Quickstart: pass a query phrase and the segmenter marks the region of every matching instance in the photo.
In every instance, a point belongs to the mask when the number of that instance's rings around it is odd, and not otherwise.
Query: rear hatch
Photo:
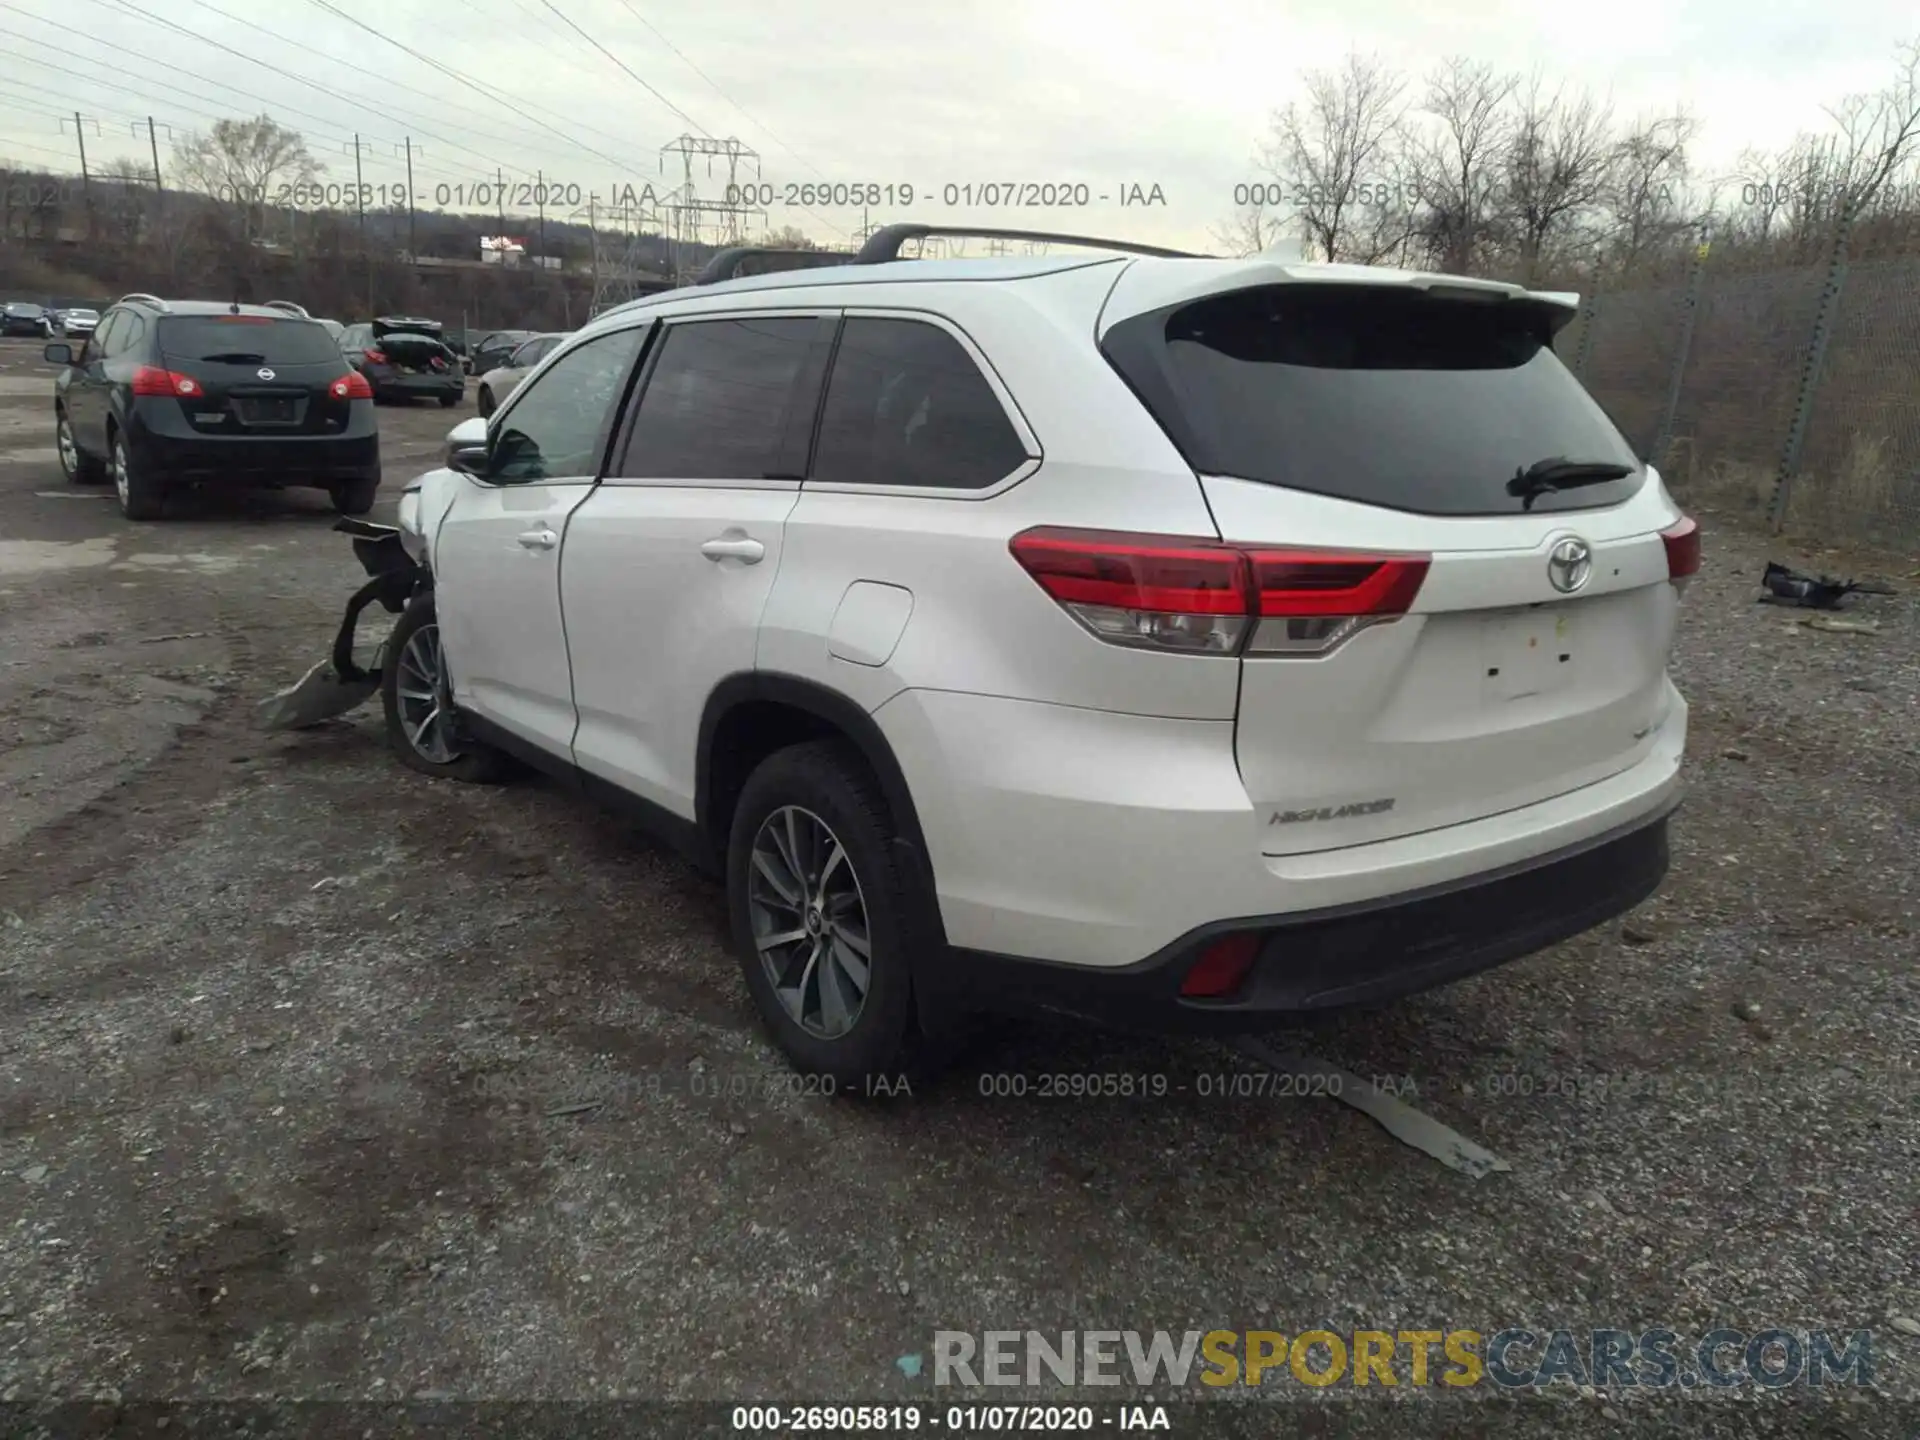
[[[1672,699],[1665,672],[1678,604],[1664,531],[1679,518],[1659,481],[1551,350],[1551,337],[1570,313],[1563,305],[1505,287],[1355,282],[1258,284],[1193,296],[1115,322],[1102,347],[1193,465],[1223,540],[1248,546],[1262,614],[1243,654],[1235,753],[1271,855],[1315,851],[1437,829],[1529,805],[1623,772],[1649,753]]]
[[[218,314],[162,317],[158,323],[158,345],[167,370],[196,382],[198,394],[182,394],[173,386],[178,402],[197,431],[209,434],[325,434],[343,430],[351,413],[351,400],[333,393],[333,384],[348,373],[338,345],[324,327],[311,320]]]
[[[423,374],[444,375],[450,373],[456,360],[455,354],[442,340],[440,326],[435,322],[416,319],[376,319],[371,326],[375,347],[395,369],[404,374]]]

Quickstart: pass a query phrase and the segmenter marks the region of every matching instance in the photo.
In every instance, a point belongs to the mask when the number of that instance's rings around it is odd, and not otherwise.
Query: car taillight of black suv
[[[360,515],[371,509],[381,478],[377,422],[368,381],[348,364],[333,336],[318,322],[266,307],[162,301],[150,296],[130,296],[110,307],[84,345],[48,344],[45,358],[64,367],[55,386],[56,427],[62,468],[76,484],[111,478],[124,514],[135,521],[160,518],[171,491],[203,484],[324,488],[341,514]]]

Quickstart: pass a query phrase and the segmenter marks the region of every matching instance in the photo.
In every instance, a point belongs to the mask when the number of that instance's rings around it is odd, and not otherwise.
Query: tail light
[[[1368,625],[1395,620],[1408,611],[1430,568],[1430,556],[1253,546],[1193,538],[1043,527],[1017,534],[1009,545],[1016,560],[1054,600],[1101,641],[1133,648],[1204,654],[1324,655]]]
[[[1238,990],[1251,969],[1260,948],[1262,937],[1254,932],[1241,932],[1225,936],[1210,943],[1183,979],[1180,992],[1183,998],[1225,998]]]
[[[142,365],[137,368],[131,382],[132,394],[139,396],[171,396],[183,398],[194,398],[204,395],[204,389],[191,377],[157,367]]]
[[[1677,588],[1684,590],[1687,580],[1699,570],[1701,562],[1701,543],[1698,523],[1688,516],[1661,532],[1666,551],[1669,579]]]
[[[388,363],[388,357],[380,350],[370,348],[362,352],[364,359],[370,362],[380,364]]]
[[[332,382],[329,388],[330,394],[337,399],[373,399],[371,386],[364,376],[356,370],[348,373]]]

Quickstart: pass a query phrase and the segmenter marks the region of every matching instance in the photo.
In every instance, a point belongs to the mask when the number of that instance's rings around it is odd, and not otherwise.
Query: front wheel
[[[472,783],[490,783],[502,777],[507,769],[505,755],[462,734],[452,702],[450,677],[446,668],[433,596],[423,594],[409,603],[391,634],[381,669],[381,691],[389,745],[403,764],[422,773]]]
[[[337,483],[330,492],[336,513],[349,516],[362,516],[370,512],[375,501],[381,478],[377,475]]]
[[[477,401],[478,414],[483,417],[490,417],[495,408],[495,402],[492,392],[488,387],[483,386],[478,390]]]
[[[727,872],[732,927],[745,979],[764,1024],[799,1071],[832,1079],[846,1093],[870,1093],[875,1079],[894,1080],[912,1065],[914,1033],[909,959],[916,937],[927,932],[893,842],[894,824],[876,783],[856,754],[834,742],[810,742],[778,752],[756,768],[742,792],[729,837]]]
[[[70,421],[65,411],[57,412],[57,445],[62,471],[68,482],[76,484],[93,484],[105,479],[104,468],[97,459],[88,456],[80,450]]]

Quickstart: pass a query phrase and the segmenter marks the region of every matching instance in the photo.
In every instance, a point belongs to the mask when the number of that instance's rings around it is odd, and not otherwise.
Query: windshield
[[[293,364],[339,364],[340,354],[337,344],[324,328],[316,322],[291,318],[274,319],[252,316],[195,316],[162,318],[159,323],[160,348],[170,357],[224,363]]]
[[[1543,307],[1530,302],[1437,298],[1412,289],[1298,284],[1239,290],[1114,326],[1105,349],[1200,473],[1235,477],[1437,516],[1520,512],[1527,498],[1507,488],[1517,474],[1550,457],[1618,464],[1625,478],[1534,496],[1534,511],[1615,505],[1643,483],[1638,459],[1617,429],[1553,353]]]

